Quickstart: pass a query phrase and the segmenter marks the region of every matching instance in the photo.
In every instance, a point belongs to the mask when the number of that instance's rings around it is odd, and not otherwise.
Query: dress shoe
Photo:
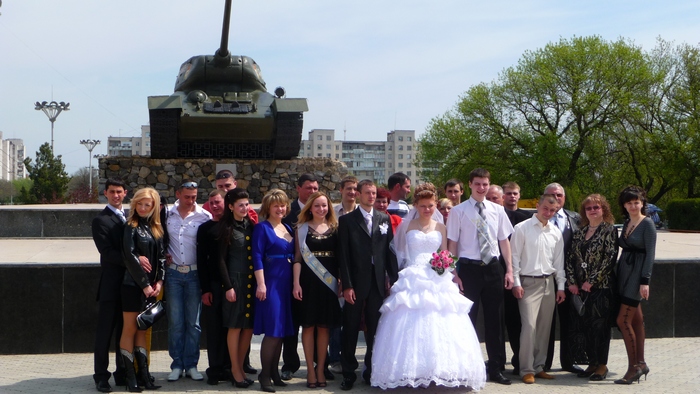
[[[582,378],[588,378],[592,375],[593,375],[597,368],[597,365],[589,365],[585,370],[577,374],[577,377]]]
[[[334,362],[336,363],[332,363],[329,368],[330,372],[334,373],[335,374],[341,374],[342,372],[342,366],[340,362]]]
[[[606,367],[603,373],[594,373],[590,376],[589,380],[594,381],[604,381],[607,376],[608,372],[608,368]]]
[[[116,388],[117,387],[126,385],[126,378],[124,375],[118,376],[115,373],[113,376],[114,378]]]
[[[218,385],[219,380],[219,376],[218,376],[207,374],[207,379],[206,383],[209,385]]]
[[[535,377],[542,379],[551,380],[556,378],[544,371],[541,371],[536,374],[535,373]]]
[[[511,380],[507,378],[500,372],[497,372],[499,373],[489,375],[489,380],[496,383],[505,385],[509,385],[511,384]]]
[[[293,375],[292,371],[284,370],[281,373],[281,379],[287,381],[292,379]]]
[[[335,378],[335,377],[331,371],[330,372],[329,368],[325,368],[324,371],[324,376],[326,380],[334,380]]]
[[[562,367],[562,370],[568,372],[577,374],[585,371],[577,365],[572,365],[567,367]]]
[[[187,374],[192,380],[197,381],[201,381],[204,379],[202,374],[198,371],[196,367],[192,367],[187,370]]]
[[[257,374],[258,371],[249,364],[244,364],[243,369],[246,374]]]
[[[97,391],[105,393],[109,393],[112,392],[112,388],[108,382],[109,381],[103,380],[99,380],[101,381],[96,382],[96,387]]]
[[[534,374],[530,373],[526,374],[522,377],[522,381],[527,384],[531,384],[535,383],[535,378]]]
[[[167,380],[171,382],[177,381],[182,375],[183,371],[182,369],[178,368],[174,368],[168,376]]]
[[[341,383],[340,388],[345,391],[347,391],[352,389],[354,384],[354,380],[348,378],[344,378],[342,382]]]

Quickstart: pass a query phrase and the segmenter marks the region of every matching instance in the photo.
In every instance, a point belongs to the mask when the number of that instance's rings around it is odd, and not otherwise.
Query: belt
[[[461,257],[460,257],[458,261],[460,263],[470,265],[486,266],[498,261],[498,257],[492,257],[492,258],[488,263],[484,263],[482,260],[478,260]]]
[[[188,273],[191,271],[196,271],[197,269],[197,265],[178,265],[173,263],[168,265],[168,268],[172,269],[184,274]]]
[[[268,261],[272,259],[280,258],[281,259],[286,259],[290,261],[294,258],[294,254],[270,254],[265,256]]]
[[[547,274],[545,275],[520,275],[520,277],[530,278],[537,279],[542,279],[547,278],[553,275],[554,274]]]

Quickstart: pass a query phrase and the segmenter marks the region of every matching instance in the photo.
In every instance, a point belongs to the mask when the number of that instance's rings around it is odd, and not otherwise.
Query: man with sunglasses
[[[199,358],[199,344],[201,329],[199,321],[201,310],[201,288],[197,268],[196,236],[199,226],[212,218],[211,214],[197,205],[198,183],[191,181],[184,181],[176,191],[177,200],[168,212],[166,222],[169,238],[166,269],[165,287],[166,305],[168,321],[168,349],[172,359],[171,372],[168,377],[168,381],[177,381],[185,371],[193,380],[203,380],[203,376],[197,369]]]
[[[580,373],[584,370],[575,365],[569,352],[570,347],[568,343],[568,336],[564,334],[569,331],[569,312],[571,295],[566,288],[566,297],[564,301],[557,305],[555,312],[555,318],[552,319],[552,324],[549,342],[549,348],[547,360],[545,367],[546,370],[550,369],[552,364],[555,334],[556,314],[559,313],[560,335],[560,363],[563,371],[574,373]],[[569,252],[573,235],[579,228],[581,218],[579,214],[564,208],[566,197],[564,188],[559,183],[552,183],[546,186],[544,194],[552,194],[557,201],[560,208],[549,222],[559,228],[563,236],[564,244],[564,251],[565,259]]]

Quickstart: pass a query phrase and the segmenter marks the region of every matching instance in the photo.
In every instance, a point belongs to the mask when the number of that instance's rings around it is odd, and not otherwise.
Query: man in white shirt
[[[337,216],[341,216],[355,210],[357,206],[356,200],[357,194],[358,196],[357,189],[358,179],[353,176],[347,176],[340,181],[341,202],[334,207],[335,212]]]
[[[184,181],[176,191],[177,200],[167,214],[166,224],[169,237],[165,286],[166,306],[168,321],[168,350],[172,359],[171,372],[168,377],[169,382],[178,380],[184,371],[194,380],[203,380],[203,376],[197,370],[200,352],[199,342],[201,333],[200,321],[201,305],[201,289],[197,269],[196,237],[199,226],[212,218],[211,214],[197,205],[198,183],[191,181]]]
[[[505,343],[503,333],[504,324],[503,315],[503,288],[510,289],[513,283],[510,243],[508,238],[513,229],[503,207],[485,199],[490,183],[490,174],[486,169],[477,168],[470,173],[469,178],[470,198],[452,209],[447,221],[448,250],[458,258],[458,275],[455,279],[466,297],[475,303],[469,313],[475,327],[480,300],[484,307],[485,342],[488,355],[488,374],[490,380],[500,384],[510,385],[511,381],[503,376],[502,371],[505,364]],[[499,260],[499,255],[503,256],[505,271]]]
[[[522,323],[519,354],[520,374],[524,383],[535,383],[535,377],[545,379],[555,379],[544,370],[547,356],[547,348],[555,304],[565,300],[564,245],[561,231],[548,221],[560,208],[554,196],[544,194],[539,200],[536,214],[531,218],[516,225],[511,239],[514,281],[513,294],[517,299]],[[557,288],[555,297],[555,279]]]
[[[409,210],[408,204],[404,201],[410,192],[411,182],[410,178],[405,173],[397,172],[390,176],[387,182],[387,186],[391,195],[391,199],[387,208],[387,213],[389,214],[396,215],[403,218],[408,214]]]

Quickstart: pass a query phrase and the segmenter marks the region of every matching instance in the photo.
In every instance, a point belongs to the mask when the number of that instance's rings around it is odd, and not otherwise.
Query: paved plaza
[[[609,362],[610,372],[606,381],[593,382],[556,370],[552,373],[556,378],[551,381],[538,380],[535,384],[527,385],[522,382],[508,370],[505,375],[514,381],[510,387],[488,382],[482,393],[602,393],[700,393],[700,338],[662,338],[646,340],[646,360],[651,370],[646,381],[642,378],[641,382],[627,386],[613,384],[614,380],[624,375],[627,363],[623,342],[619,340],[612,340]],[[0,394],[28,393],[96,393],[92,378],[92,354],[74,354],[8,355],[0,356]],[[260,392],[257,381],[251,388],[237,389],[224,382],[214,387],[185,377],[176,382],[167,382],[170,359],[166,351],[153,352],[150,370],[162,387],[158,392],[173,393]],[[302,366],[286,388],[278,388],[277,393],[343,392],[340,388],[340,374],[323,389],[307,389],[305,385],[306,366]],[[399,388],[387,391],[398,394],[413,393],[462,393],[467,391],[462,388],[431,387],[424,389]],[[359,381],[349,393],[381,393],[380,389],[371,387]],[[254,343],[251,355],[253,366],[259,367],[259,343]],[[207,368],[206,351],[202,351],[199,367],[201,372]],[[114,392],[125,392],[125,388],[119,387]],[[360,347],[357,354],[364,354],[364,347]],[[508,348],[508,360],[511,355]]]

